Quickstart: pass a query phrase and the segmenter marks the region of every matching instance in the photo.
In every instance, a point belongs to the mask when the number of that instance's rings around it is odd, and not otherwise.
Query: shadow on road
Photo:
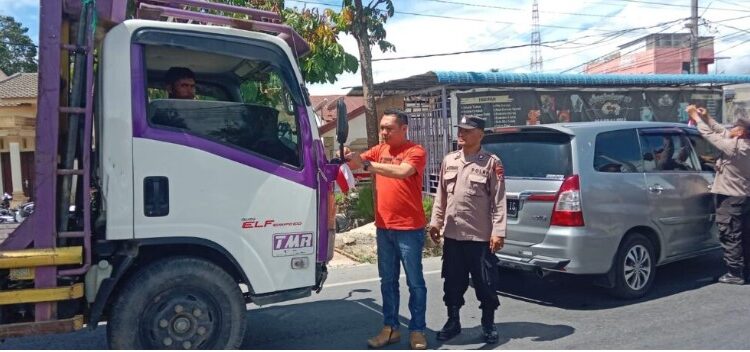
[[[652,300],[700,288],[715,283],[717,278],[725,272],[720,250],[700,257],[669,264],[657,268],[656,277],[650,292],[643,298],[635,300],[622,300],[610,296],[604,288],[592,286],[591,277],[560,274],[553,274],[543,279],[529,273],[510,270],[502,270],[501,274],[503,278],[499,295],[536,304],[554,306],[567,309],[582,310],[595,310],[615,308]]]
[[[367,349],[366,340],[379,331],[382,327],[381,306],[370,298],[356,300],[356,294],[370,291],[360,289],[350,291],[347,299],[342,299],[310,302],[280,307],[272,307],[253,309],[248,315],[248,331],[242,349]],[[552,341],[573,334],[576,329],[566,325],[554,325],[526,322],[506,322],[497,324],[501,339],[497,344],[487,345],[481,341],[481,327],[464,327],[461,334],[449,341],[441,342],[435,339],[436,331],[429,329],[425,331],[430,349],[494,349],[514,339],[529,338],[533,341]],[[387,350],[398,350],[409,349],[408,332],[408,318],[400,316],[402,337],[400,342],[383,348]]]
[[[552,325],[540,323],[524,322],[507,322],[495,324],[499,333],[499,341],[495,344],[487,344],[482,341],[482,330],[480,326],[467,328],[463,327],[462,332],[457,336],[447,341],[438,341],[434,339],[436,332],[431,335],[429,349],[495,349],[515,339],[522,339],[531,338],[530,341],[536,342],[553,341],[573,334],[576,330],[572,327],[567,325]]]

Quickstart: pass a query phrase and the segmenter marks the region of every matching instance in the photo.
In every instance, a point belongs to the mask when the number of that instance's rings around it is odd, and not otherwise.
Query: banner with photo
[[[479,116],[487,119],[487,127],[499,127],[567,122],[608,121],[642,121],[687,122],[685,107],[691,103],[706,107],[712,116],[721,121],[721,110],[722,99],[721,90],[709,88],[701,89],[691,88],[654,90],[626,88],[620,89],[611,88],[593,89],[589,88],[578,90],[566,88],[560,90],[508,89],[477,89],[455,93],[458,117],[465,116]]]

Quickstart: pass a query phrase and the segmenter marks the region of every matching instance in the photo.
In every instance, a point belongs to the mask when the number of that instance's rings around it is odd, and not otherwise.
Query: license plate
[[[518,213],[519,205],[519,200],[517,199],[507,199],[507,213],[508,217],[517,217]]]

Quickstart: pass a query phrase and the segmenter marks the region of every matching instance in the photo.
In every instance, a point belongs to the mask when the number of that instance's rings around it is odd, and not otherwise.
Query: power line
[[[643,4],[654,5],[665,7],[671,7],[688,8],[692,7],[690,5],[686,5],[674,4],[660,2],[640,0],[619,0],[621,3],[617,3],[595,2],[601,4],[612,5],[610,6],[622,5],[621,1],[622,2],[637,3]],[[712,7],[713,10],[725,11],[744,12],[750,12],[750,10],[746,10],[733,8],[722,8]],[[699,9],[704,9],[707,7],[699,7]]]
[[[591,43],[582,46],[590,50],[595,47],[599,47],[611,44],[604,39],[599,41]],[[577,51],[575,52],[557,56],[546,60],[548,62],[557,60],[563,58],[581,54]],[[660,33],[668,30],[676,25],[678,21],[682,21],[684,19],[680,19],[673,22],[668,26],[660,31],[655,33]],[[521,68],[525,67],[527,65],[521,65],[517,66],[511,67],[501,69],[501,71],[512,71]],[[583,64],[566,70],[561,72],[563,73],[584,65],[594,60],[590,60]],[[576,49],[579,47],[571,48],[564,48],[560,46],[555,48],[565,50],[572,49]],[[628,33],[623,33],[616,36],[618,37]],[[662,25],[670,24],[668,22]],[[600,58],[604,56],[600,56]]]
[[[745,8],[750,9],[750,7],[749,7],[735,3],[736,2],[725,0],[719,0],[717,1],[722,2],[729,5],[736,6],[743,8]]]
[[[473,7],[486,8],[506,10],[517,11],[527,11],[527,9],[507,7],[501,6],[469,3],[456,1],[442,0],[422,0],[433,2],[451,4]],[[560,12],[550,11],[544,11],[540,10],[539,12],[541,13],[560,14],[577,16],[596,17],[608,18],[612,16],[607,15],[603,15],[583,13]]]
[[[606,54],[590,60],[578,65],[567,69],[562,71],[561,74],[578,68],[583,67],[591,63],[603,58],[618,53],[616,52],[611,52]],[[668,22],[661,23],[664,25],[670,24],[669,26],[664,28],[657,32],[651,34],[659,34],[665,32],[674,26],[678,22],[685,20],[685,17],[677,20]],[[626,55],[636,51],[637,48],[625,53],[621,53],[621,55]]]
[[[443,53],[429,54],[409,56],[396,57],[373,59],[370,61],[390,61],[408,59],[415,59],[432,57],[449,56],[462,54],[466,54],[488,52],[497,51],[527,47],[534,45],[535,44],[528,43],[516,45],[482,49],[462,51]],[[553,48],[545,43],[561,42],[565,40],[556,40],[558,41],[546,42],[539,45],[547,47]]]
[[[575,41],[593,37],[600,37],[604,36],[604,38],[589,44],[580,46],[585,47],[618,37],[631,32],[646,29],[654,28],[676,23],[684,20],[684,18],[680,18],[672,21],[665,22],[651,26],[640,27],[613,31],[603,35],[589,35],[583,36],[573,39],[561,39],[542,42],[540,44],[545,47],[557,49],[575,49],[573,48],[561,48],[566,43],[575,43]],[[498,51],[526,47],[530,46],[532,44],[518,44],[520,45],[505,46],[492,48],[440,53],[397,57],[374,59],[371,61],[389,61],[407,59],[414,59],[431,57],[446,56],[465,54]],[[557,46],[550,46],[555,43],[564,43]]]
[[[676,51],[674,52],[664,53],[657,55],[652,58],[648,58],[644,60],[637,61],[632,64],[625,66],[618,67],[617,70],[639,68],[650,64],[658,59],[669,58],[676,56],[680,56],[685,53],[682,51]],[[742,33],[735,32],[716,38],[717,39],[729,39],[729,37],[733,37],[738,35],[742,35]],[[715,53],[716,54],[720,53],[738,46],[746,43],[750,41],[749,40]],[[705,47],[713,45],[713,41],[698,45],[699,48]],[[609,70],[601,73],[611,73],[615,71]]]
[[[714,1],[712,0],[711,0],[702,13],[699,17],[702,18],[703,18],[703,17],[708,10],[710,8]]]
[[[736,30],[748,33],[750,33],[750,30],[743,29],[729,25],[723,24],[718,24],[721,26],[730,28]]]
[[[725,52],[729,50],[745,44],[750,43],[750,39],[749,39],[747,40],[746,40],[730,47],[717,52],[714,54],[719,54]]]
[[[670,58],[683,55],[685,51],[681,50],[672,52],[658,54],[653,57],[637,60],[630,64],[625,66],[618,67],[616,70],[629,69],[639,68],[648,65],[652,63],[658,59]],[[713,41],[697,45],[699,49],[705,47],[713,45]],[[718,38],[728,39],[729,37],[738,35],[739,33],[735,32]],[[606,70],[601,73],[610,73],[615,72],[614,70]]]
[[[742,16],[733,18],[726,19],[713,21],[709,21],[712,23],[721,23],[725,22],[734,21],[736,20],[750,18],[750,15],[746,15]],[[704,21],[708,21],[706,20],[704,19]]]
[[[490,20],[474,18],[460,17],[419,13],[400,11],[394,11],[394,13],[398,14],[414,16],[455,20],[490,23],[512,25],[516,25],[521,24],[516,22],[502,21]],[[308,4],[322,5],[335,7],[339,7],[339,5],[317,1],[303,0],[287,0],[289,1]],[[540,27],[563,29],[581,30],[581,27],[576,27],[553,25],[540,25]],[[607,32],[609,30],[594,28],[587,29],[593,31]]]
[[[613,52],[598,57],[594,59],[588,61],[584,63],[567,69],[561,72],[567,72],[587,65],[593,62],[611,55],[617,54],[617,52]],[[639,48],[635,48],[631,50],[626,52],[621,52],[619,53],[620,57],[630,54],[638,50],[639,50]],[[672,27],[673,26],[671,26],[659,32],[652,34],[658,34],[663,32]],[[722,37],[718,37],[714,39],[719,39]],[[725,37],[729,36],[728,34],[727,36],[723,36]],[[734,33],[732,34],[736,34],[738,33]],[[656,58],[655,56],[654,59]]]

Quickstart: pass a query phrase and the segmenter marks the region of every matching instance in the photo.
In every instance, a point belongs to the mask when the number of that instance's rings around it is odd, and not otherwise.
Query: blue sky
[[[29,29],[27,33],[35,43],[38,43],[39,11],[39,0],[0,0],[0,15],[9,16],[13,17],[25,27]]]
[[[650,33],[663,32],[687,32],[681,19],[690,16],[689,0],[538,0],[540,9],[541,41],[545,42],[561,40],[541,49],[545,72],[561,72],[613,51],[621,45]],[[530,41],[532,0],[393,0],[397,14],[386,24],[387,39],[396,46],[397,52],[382,53],[374,48],[373,59],[473,50],[526,44]],[[718,72],[750,74],[750,2],[744,0],[699,0],[700,13],[712,25],[700,27],[701,35],[714,35],[716,56],[732,58],[719,61],[716,68]],[[522,47],[517,49],[442,57],[374,62],[373,67],[375,81],[380,82],[436,70],[481,71],[496,69],[503,71],[529,72],[530,47]],[[39,0],[0,0],[0,14],[13,16],[30,30],[29,35],[37,42],[38,12]],[[342,88],[361,84],[359,72],[341,76],[335,84],[313,85],[309,88],[313,94],[335,94],[347,92]],[[302,7],[337,8],[341,0],[286,0],[286,7]],[[346,50],[356,56],[358,51],[353,37],[342,35],[339,39]],[[615,37],[611,36],[612,31],[650,26],[654,28],[629,32]],[[670,24],[654,26],[668,21],[675,21]]]

